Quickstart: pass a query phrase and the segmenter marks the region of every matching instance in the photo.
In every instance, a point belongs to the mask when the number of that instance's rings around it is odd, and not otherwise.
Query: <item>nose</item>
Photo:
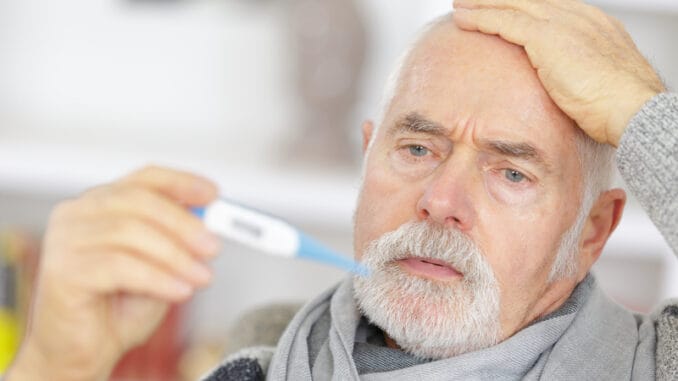
[[[417,214],[419,219],[442,225],[446,227],[455,228],[461,231],[467,231],[472,227],[475,219],[475,213],[471,197],[473,190],[473,176],[471,170],[462,166],[459,162],[455,163],[450,161],[436,171],[431,177],[417,203]]]

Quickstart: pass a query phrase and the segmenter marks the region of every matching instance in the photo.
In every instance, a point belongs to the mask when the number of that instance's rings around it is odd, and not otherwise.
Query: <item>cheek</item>
[[[523,320],[533,304],[540,298],[546,286],[548,277],[557,246],[551,238],[553,233],[549,233],[533,221],[521,221],[517,224],[515,220],[513,224],[506,225],[500,235],[496,235],[489,245],[486,254],[488,261],[492,267],[500,287],[502,320],[508,327],[515,327],[517,323]]]
[[[487,247],[486,254],[498,280],[501,284],[522,288],[539,283],[548,276],[560,239],[560,224],[547,207],[538,209],[522,210],[518,213],[507,212],[499,214],[495,211],[493,215],[487,217],[492,223],[484,229],[483,247]]]
[[[408,186],[384,169],[383,165],[373,160],[366,169],[364,178],[355,213],[354,240],[354,246],[355,254],[358,259],[362,257],[362,248],[369,242],[378,238],[385,233],[395,230],[403,224],[413,219],[415,215],[417,199],[415,192],[411,191],[415,186]]]

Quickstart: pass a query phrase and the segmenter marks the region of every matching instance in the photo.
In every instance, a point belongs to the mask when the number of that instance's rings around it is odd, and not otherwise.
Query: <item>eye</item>
[[[426,156],[429,152],[429,151],[426,147],[419,145],[412,145],[408,147],[410,154],[417,157],[421,157]]]
[[[400,174],[406,176],[411,179],[420,178],[429,174],[445,159],[446,151],[441,151],[440,147],[433,142],[419,138],[400,138],[394,142],[394,146],[389,155],[392,168]]]
[[[511,169],[505,169],[504,172],[505,177],[510,181],[515,183],[519,183],[523,181],[526,177],[521,172]]]

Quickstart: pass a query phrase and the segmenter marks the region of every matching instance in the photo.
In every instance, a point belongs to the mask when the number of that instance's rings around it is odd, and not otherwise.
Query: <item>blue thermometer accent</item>
[[[323,263],[362,276],[367,276],[371,273],[368,268],[352,259],[333,251],[283,220],[230,201],[220,199],[204,207],[196,207],[191,209],[194,214],[203,220],[208,230],[223,237],[237,242],[271,255],[292,258],[298,257]]]

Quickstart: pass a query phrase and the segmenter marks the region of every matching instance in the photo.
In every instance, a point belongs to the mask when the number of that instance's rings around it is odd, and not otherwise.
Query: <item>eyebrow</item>
[[[515,142],[499,140],[481,140],[480,145],[487,150],[498,154],[531,162],[540,165],[550,171],[551,166],[542,150],[527,142]]]
[[[440,136],[447,134],[447,129],[440,124],[429,120],[415,112],[413,112],[406,115],[395,123],[388,133],[391,135],[402,132],[421,133]]]
[[[549,173],[552,169],[552,165],[547,159],[543,151],[532,144],[527,142],[517,142],[502,140],[484,139],[480,141],[480,146],[486,150],[504,156],[514,158],[531,162],[542,167]],[[411,112],[400,119],[394,124],[388,132],[389,136],[404,132],[430,134],[428,135],[443,136],[448,135],[448,131],[443,125],[427,119],[416,112]]]

